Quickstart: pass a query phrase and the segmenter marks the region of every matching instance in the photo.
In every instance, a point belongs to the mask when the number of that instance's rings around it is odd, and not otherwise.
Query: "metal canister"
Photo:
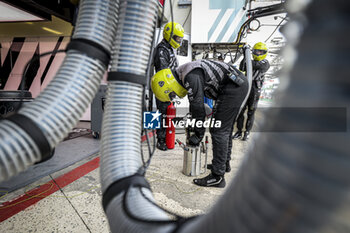
[[[198,147],[188,147],[188,150],[184,150],[183,170],[183,173],[188,176],[197,176],[201,174],[201,157],[200,148]]]

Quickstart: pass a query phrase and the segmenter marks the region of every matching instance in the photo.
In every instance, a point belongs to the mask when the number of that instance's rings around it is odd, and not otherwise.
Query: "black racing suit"
[[[268,60],[264,59],[265,60],[257,61],[253,60],[252,63],[252,68],[253,72],[252,79],[252,84],[250,93],[248,98],[246,104],[242,110],[237,120],[237,129],[241,132],[243,128],[244,122],[244,114],[247,109],[247,118],[245,128],[247,132],[251,131],[252,127],[253,127],[255,111],[256,111],[261,92],[261,89],[263,85],[264,80],[264,76],[270,66]],[[240,70],[244,71],[246,70],[245,59],[243,59],[240,64]]]
[[[168,42],[164,39],[157,45],[157,46],[155,50],[154,59],[154,65],[156,72],[167,68],[174,69],[178,67],[178,63],[174,50]],[[170,104],[170,102],[162,102],[157,99],[156,100],[156,104],[157,108],[160,112],[162,115],[162,117],[166,117],[167,109],[167,108]],[[165,143],[166,133],[166,129],[161,127],[160,129],[157,129],[157,138],[159,142],[164,143]]]
[[[179,71],[182,67],[188,64],[187,62],[185,65],[181,66],[173,73],[175,77],[188,91],[188,97],[190,104],[190,110],[192,117],[198,120],[204,120],[206,115],[204,105],[204,96],[216,100],[216,103],[213,109],[213,118],[216,121],[221,121],[221,127],[216,128],[214,127],[210,128],[210,132],[212,137],[213,148],[212,173],[223,176],[225,173],[226,165],[226,161],[230,160],[232,145],[232,133],[234,121],[245,98],[248,91],[248,84],[247,80],[242,73],[240,73],[242,82],[240,86],[229,79],[227,70],[223,70],[223,75],[218,75],[216,71],[214,71],[215,77],[211,79],[205,69],[200,68],[196,68],[187,73],[182,80]],[[201,141],[205,133],[205,128],[195,128],[195,134],[199,139],[197,145]],[[217,83],[219,88],[213,88],[213,80]],[[215,63],[210,61],[201,60],[206,63]],[[220,62],[214,62],[220,66]],[[210,95],[215,91],[214,96]]]

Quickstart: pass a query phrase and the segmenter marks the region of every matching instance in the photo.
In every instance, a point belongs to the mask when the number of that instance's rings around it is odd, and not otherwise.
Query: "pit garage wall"
[[[67,36],[62,36],[60,37],[16,37],[0,38],[1,49],[0,58],[1,63],[0,70],[0,90],[19,90],[24,68],[27,62],[31,59],[40,54],[52,51],[63,50],[65,49],[71,38]],[[32,93],[33,98],[37,97],[44,88],[48,85],[55,75],[65,57],[65,53],[56,53],[58,54],[43,56],[27,71],[26,89]],[[90,107],[80,119],[90,121]],[[104,83],[106,82],[104,78]]]
[[[233,42],[236,38],[240,27],[246,20],[246,0],[192,0],[192,15],[191,36],[192,44],[203,43],[224,43]]]
[[[69,37],[16,37],[12,38],[0,38],[1,46],[1,66],[0,70],[1,78],[1,89],[6,90],[19,90],[23,72],[26,64],[30,59],[34,58],[40,54],[52,51],[56,51],[65,48],[70,39]],[[34,63],[27,73],[27,88],[31,93],[34,98],[38,96],[41,91],[45,88],[52,79],[64,59],[65,53],[58,53],[58,54],[41,57],[39,61]]]

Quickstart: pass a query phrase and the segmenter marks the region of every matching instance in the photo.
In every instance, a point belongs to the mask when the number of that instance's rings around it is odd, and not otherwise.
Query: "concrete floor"
[[[107,220],[102,209],[98,161],[99,153],[62,170],[45,177],[32,184],[3,196],[0,200],[0,212],[7,210],[17,210],[18,212],[0,222],[0,232],[12,233],[23,232],[88,232],[99,233],[110,232]],[[146,176],[151,185],[154,196],[159,205],[179,215],[190,216],[207,212],[226,189],[196,187],[192,182],[194,177],[185,176],[182,172],[183,160],[183,150],[176,144],[175,149],[164,152],[157,150],[154,155]],[[231,163],[232,171],[225,176],[228,183],[233,179],[251,141],[244,142],[239,140],[233,140],[233,153]],[[185,134],[176,134],[176,138],[185,141]],[[209,147],[208,163],[211,163],[212,154],[211,147]],[[36,188],[41,188],[40,194],[31,192]],[[51,189],[55,187],[57,191],[48,194]],[[36,201],[36,203],[25,205],[29,201]],[[146,151],[146,143],[143,143],[144,151]],[[73,173],[79,178],[72,178]],[[208,172],[200,176],[207,176]]]

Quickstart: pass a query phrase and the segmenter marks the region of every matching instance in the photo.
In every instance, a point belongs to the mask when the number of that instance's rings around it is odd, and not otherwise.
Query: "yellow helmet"
[[[171,69],[163,69],[158,72],[152,77],[151,82],[151,88],[157,99],[163,102],[167,102],[172,100],[176,95],[180,97],[181,98],[185,97],[187,93],[187,90],[179,84],[173,75],[171,71]]]
[[[163,38],[167,41],[168,41],[171,46],[176,49],[180,47],[184,36],[184,30],[182,26],[178,23],[172,22],[168,22],[165,26],[163,30]],[[170,41],[171,34],[172,32],[172,37]],[[173,31],[172,29],[173,27]]]
[[[265,46],[267,45],[261,42],[259,42],[254,45],[252,53],[253,53],[253,59],[257,61],[260,61],[266,58],[268,50],[267,46]]]

